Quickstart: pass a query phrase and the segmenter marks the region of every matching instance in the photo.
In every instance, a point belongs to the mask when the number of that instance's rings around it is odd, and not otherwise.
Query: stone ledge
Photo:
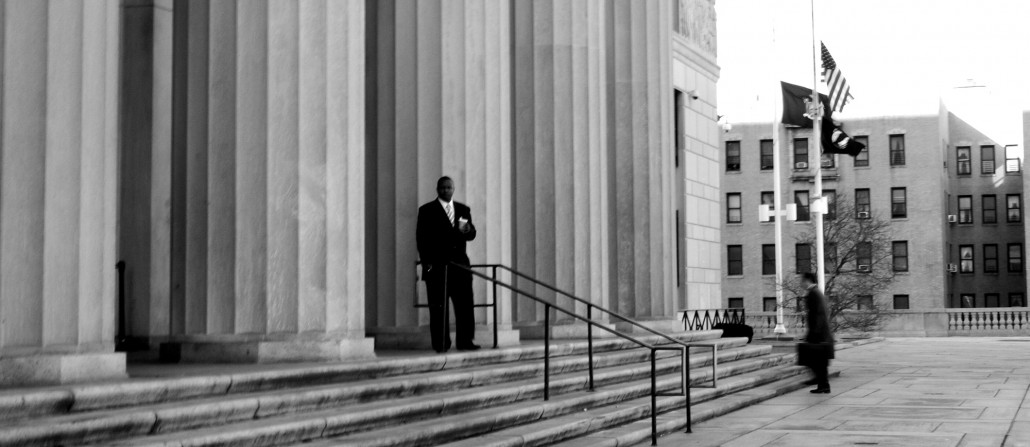
[[[70,383],[118,379],[127,379],[125,353],[87,353],[56,355],[32,355],[0,358],[0,387],[65,384]]]
[[[218,342],[193,342],[165,343],[161,345],[162,359],[169,361],[179,361],[187,363],[267,363],[321,361],[366,360],[375,358],[374,347],[374,340],[369,338],[362,339],[276,341]]]
[[[419,350],[432,350],[430,330],[429,326],[421,326],[408,328],[390,328],[386,330],[382,330],[374,334],[376,349]],[[520,331],[512,329],[506,325],[499,325],[497,336],[498,347],[512,347],[521,345]],[[477,325],[474,334],[474,342],[484,348],[493,347],[493,325]],[[456,339],[455,333],[452,329],[449,335],[453,343]]]

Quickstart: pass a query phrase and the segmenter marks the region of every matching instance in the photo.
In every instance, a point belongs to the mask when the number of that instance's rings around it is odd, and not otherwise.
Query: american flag
[[[825,45],[821,43],[821,47],[822,65],[823,69],[822,76],[823,80],[830,89],[829,98],[832,111],[843,111],[843,107],[854,97],[850,94],[850,88],[847,81],[837,66],[834,60]]]

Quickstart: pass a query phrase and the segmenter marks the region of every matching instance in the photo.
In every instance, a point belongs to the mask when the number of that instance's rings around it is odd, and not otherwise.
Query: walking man
[[[423,205],[419,209],[417,221],[416,240],[429,302],[432,348],[439,353],[447,352],[451,345],[448,311],[448,297],[452,303],[455,316],[455,339],[457,350],[476,350],[481,348],[473,343],[475,323],[473,309],[472,275],[458,267],[445,268],[452,262],[466,266],[471,265],[466,250],[467,242],[476,238],[476,230],[471,221],[470,207],[452,200],[455,187],[452,179],[444,175],[437,182],[437,199]]]
[[[829,320],[829,313],[825,298],[818,288],[815,274],[807,272],[802,275],[802,284],[807,290],[805,297],[805,303],[807,311],[807,326],[808,330],[805,339],[809,355],[805,356],[807,365],[812,371],[815,377],[812,384],[816,385],[816,389],[810,391],[814,393],[830,393],[830,387],[828,381],[828,370],[829,360],[833,358],[834,342]]]

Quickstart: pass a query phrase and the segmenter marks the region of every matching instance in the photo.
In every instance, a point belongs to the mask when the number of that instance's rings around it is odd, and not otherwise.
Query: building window
[[[870,189],[855,189],[855,195],[856,217],[858,219],[867,219],[871,217],[871,208]]]
[[[1000,307],[1000,299],[999,294],[995,293],[985,293],[985,307]]]
[[[794,140],[794,169],[807,169],[808,157],[808,140],[805,138],[798,138]]]
[[[777,302],[775,297],[763,297],[763,312],[777,312]]]
[[[741,154],[740,141],[726,141],[726,170],[730,172],[736,171],[740,171],[741,161]]]
[[[825,216],[826,219],[831,220],[836,219],[836,194],[835,190],[824,190],[823,196],[826,200],[827,206],[827,212]]]
[[[852,138],[857,142],[863,144],[864,147],[859,154],[856,155],[853,160],[855,167],[865,167],[869,165],[868,138],[867,136],[856,136]]]
[[[837,269],[838,257],[837,247],[835,243],[826,243],[824,246],[824,269],[826,273],[834,272]]]
[[[809,191],[796,191],[795,194],[796,216],[796,221],[810,221]]]
[[[771,191],[762,191],[760,196],[762,205],[767,205],[775,213],[776,209],[775,206],[774,193]],[[769,222],[775,221],[775,215],[771,215],[768,219]]]
[[[1007,212],[1007,222],[1012,223],[1016,223],[1021,221],[1021,196],[1018,194],[1010,194],[1006,196]]]
[[[741,297],[730,297],[732,298],[728,298],[728,308],[744,308],[743,298]]]
[[[821,154],[821,167],[824,168],[832,169],[836,167],[836,159],[834,154],[826,153]]]
[[[727,223],[739,223],[742,221],[741,208],[741,193],[727,193]]]
[[[872,244],[869,242],[860,242],[856,244],[856,255],[857,271],[861,273],[867,273],[871,272],[872,266]]]
[[[775,275],[776,271],[776,262],[775,245],[771,244],[763,244],[761,248],[762,252],[762,275]]]
[[[971,148],[967,146],[957,147],[957,175],[971,175]]]
[[[985,244],[983,249],[984,265],[984,273],[998,273],[998,246],[995,244]]]
[[[1006,157],[1006,173],[1017,173],[1021,171],[1021,152],[1018,145],[1008,145],[1005,147]]]
[[[812,266],[812,258],[811,245],[807,244],[796,244],[796,273],[809,273],[813,271]]]
[[[963,308],[976,308],[976,301],[975,294],[960,294],[960,306]]]
[[[1008,302],[1009,307],[1025,307],[1025,302],[1023,293],[1010,293],[1009,296],[1009,304]]]
[[[996,199],[996,195],[982,195],[982,205],[983,213],[982,215],[983,223],[988,224],[993,224],[997,223]]]
[[[960,245],[960,273],[974,273],[974,260],[973,245]]]
[[[775,158],[774,160],[773,149],[774,149],[772,140],[760,140],[760,170],[772,170],[774,167]]]
[[[904,135],[889,135],[890,166],[903,166],[906,164],[905,159],[905,146]]]
[[[898,310],[904,310],[910,308],[909,301],[909,295],[893,295],[893,309]]]
[[[981,145],[981,174],[994,174],[995,170],[995,147],[992,145]]]
[[[858,295],[856,303],[857,305],[857,310],[861,311],[866,310],[872,310],[873,306],[873,296],[869,295]]]
[[[965,195],[958,197],[958,223],[963,224],[969,224],[973,223],[972,204],[972,196]]]
[[[733,276],[739,276],[743,274],[742,265],[742,245],[728,245],[728,275]]]
[[[908,272],[909,270],[907,241],[893,241],[892,248],[893,268],[895,272]]]
[[[902,187],[900,188],[891,188],[891,208],[892,218],[907,218],[907,192],[906,188]]]
[[[1008,271],[1014,273],[1022,273],[1023,271],[1022,243],[1010,243],[1008,246]]]

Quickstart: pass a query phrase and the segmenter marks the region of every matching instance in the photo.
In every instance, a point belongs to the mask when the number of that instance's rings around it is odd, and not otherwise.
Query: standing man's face
[[[438,197],[446,202],[450,202],[452,198],[454,191],[454,186],[453,181],[449,180],[444,180],[438,184],[437,190],[438,194]]]

